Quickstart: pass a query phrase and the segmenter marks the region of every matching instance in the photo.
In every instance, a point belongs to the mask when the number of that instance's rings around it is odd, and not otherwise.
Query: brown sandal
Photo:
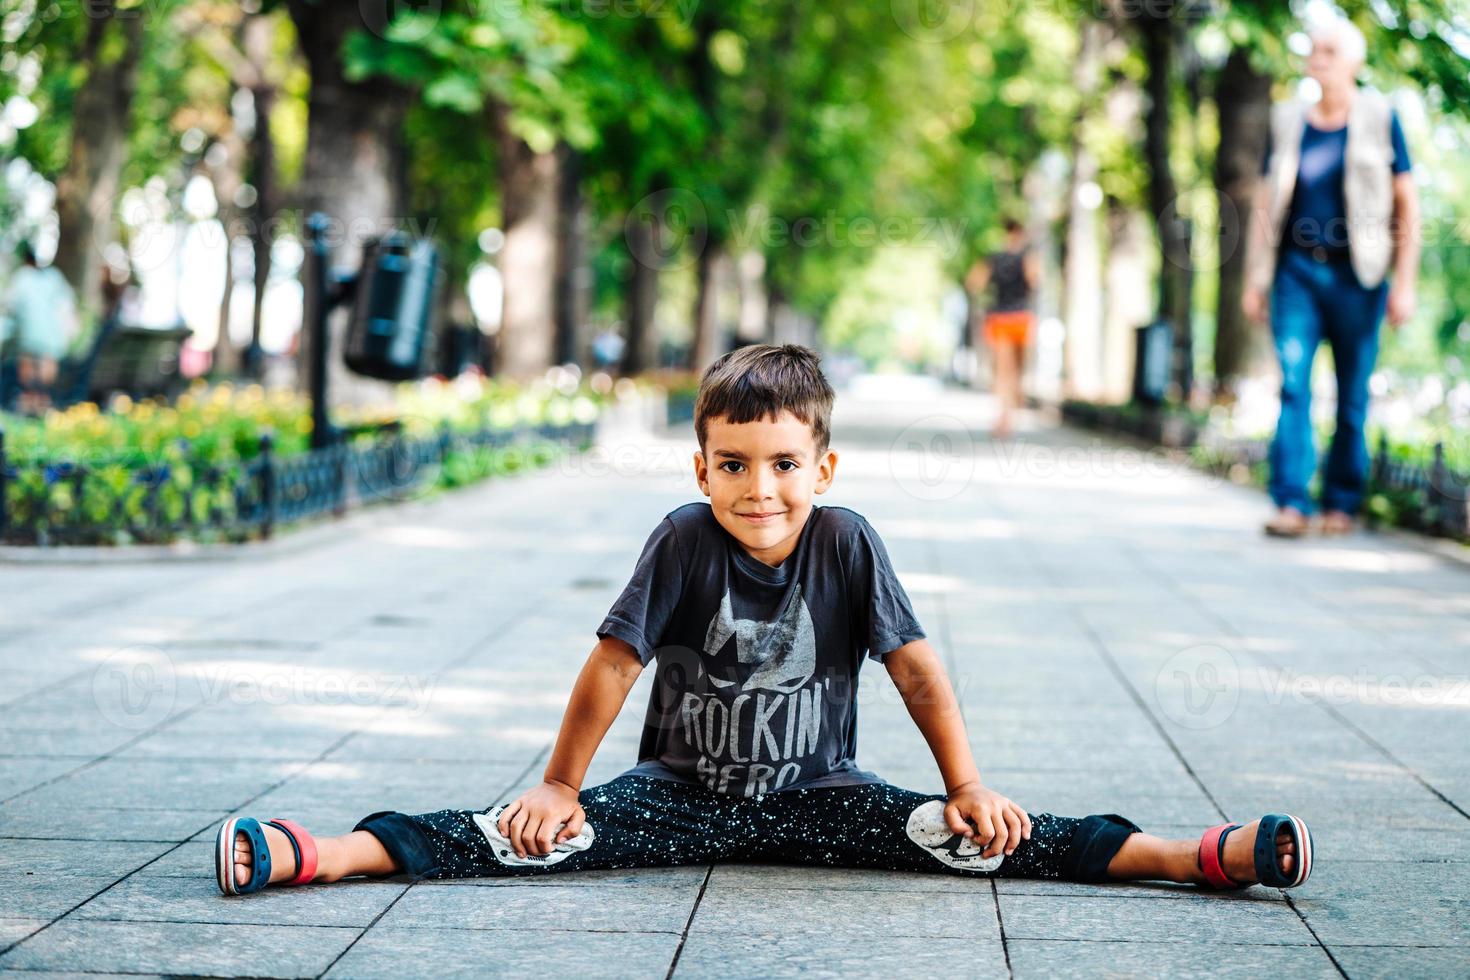
[[[1301,537],[1308,533],[1310,526],[1306,515],[1296,508],[1287,506],[1279,509],[1276,515],[1264,525],[1264,532],[1271,537],[1293,538]]]
[[[1328,511],[1323,516],[1321,522],[1321,533],[1327,536],[1338,536],[1352,533],[1355,528],[1355,520],[1350,514],[1340,511]]]

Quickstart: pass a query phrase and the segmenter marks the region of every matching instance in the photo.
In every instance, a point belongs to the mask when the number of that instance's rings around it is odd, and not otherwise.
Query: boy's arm
[[[944,813],[953,831],[989,844],[984,853],[988,858],[1003,851],[1010,854],[1022,839],[1029,839],[1031,831],[1029,814],[1021,807],[982,785],[955,695],[940,657],[927,640],[917,639],[886,654],[883,663],[935,757],[950,800]]]
[[[519,855],[550,853],[556,843],[576,836],[582,829],[585,815],[578,801],[582,781],[598,746],[616,717],[643,668],[638,654],[630,644],[612,637],[601,639],[586,661],[574,685],[552,755],[545,770],[542,783],[523,794],[503,810],[496,824]],[[566,826],[557,833],[559,823]]]
[[[638,654],[630,644],[611,636],[600,640],[587,659],[573,687],[553,752],[543,775],[546,781],[559,783],[578,793],[588,767],[604,736],[624,704],[643,667]]]

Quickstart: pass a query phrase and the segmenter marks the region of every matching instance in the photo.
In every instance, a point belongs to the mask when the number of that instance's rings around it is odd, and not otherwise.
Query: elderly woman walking
[[[1368,382],[1377,356],[1379,326],[1385,312],[1395,328],[1413,316],[1418,258],[1418,204],[1399,118],[1382,93],[1355,83],[1366,56],[1365,38],[1351,22],[1337,17],[1311,28],[1307,74],[1320,87],[1320,99],[1311,105],[1294,99],[1273,106],[1269,142],[1252,217],[1243,312],[1258,323],[1268,316],[1282,373],[1280,416],[1270,451],[1270,494],[1278,510],[1264,528],[1271,535],[1297,538],[1308,531],[1313,507],[1307,488],[1317,462],[1310,414],[1311,368],[1319,342],[1325,339],[1332,349],[1337,386],[1336,424],[1323,475],[1321,531],[1330,535],[1351,532],[1364,495],[1369,459],[1364,433],[1369,395]]]

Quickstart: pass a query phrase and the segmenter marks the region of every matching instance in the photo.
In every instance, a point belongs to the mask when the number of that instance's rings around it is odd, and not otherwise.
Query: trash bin
[[[344,359],[353,372],[388,381],[412,380],[423,375],[423,359],[435,312],[435,289],[438,279],[437,249],[429,239],[414,239],[396,231],[368,242],[364,247],[361,271],[355,289],[345,342]]]
[[[1168,321],[1159,320],[1136,329],[1135,365],[1132,394],[1133,401],[1149,405],[1159,405],[1163,403],[1169,379],[1173,331]]]

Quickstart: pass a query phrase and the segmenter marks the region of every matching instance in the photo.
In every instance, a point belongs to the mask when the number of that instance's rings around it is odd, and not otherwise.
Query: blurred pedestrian
[[[971,270],[966,283],[974,309],[980,308],[980,298],[988,286],[993,286],[993,297],[983,317],[983,336],[994,354],[995,390],[998,405],[997,418],[991,434],[996,438],[1009,438],[1013,427],[1013,414],[1022,406],[1021,375],[1034,321],[1032,299],[1039,277],[1039,262],[1027,240],[1025,229],[1017,219],[1009,218],[1004,221],[1006,244],[1004,249],[977,263]]]
[[[1418,204],[1401,124],[1384,94],[1355,82],[1367,54],[1364,36],[1350,21],[1336,15],[1309,28],[1311,47],[1305,72],[1320,87],[1320,99],[1310,104],[1294,99],[1273,106],[1270,138],[1252,216],[1247,285],[1241,300],[1246,317],[1261,323],[1268,315],[1282,374],[1280,417],[1270,451],[1270,494],[1278,510],[1264,528],[1272,536],[1299,537],[1309,530],[1313,506],[1307,487],[1317,464],[1310,410],[1311,367],[1321,339],[1332,348],[1337,387],[1336,425],[1323,476],[1321,531],[1329,535],[1351,532],[1365,492],[1369,458],[1364,435],[1369,380],[1377,356],[1379,326],[1385,312],[1395,328],[1413,316],[1419,251],[1417,236]]]
[[[63,274],[53,266],[40,268],[30,244],[23,244],[20,249],[21,266],[12,275],[5,298],[5,306],[14,324],[20,392],[18,407],[22,413],[39,414],[49,407],[59,361],[76,331],[75,295]]]

